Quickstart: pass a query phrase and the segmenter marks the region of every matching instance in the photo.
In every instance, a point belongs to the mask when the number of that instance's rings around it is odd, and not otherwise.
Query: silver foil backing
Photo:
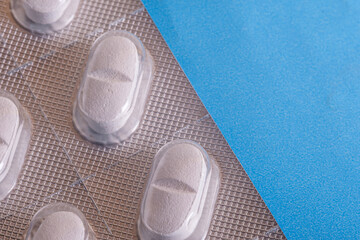
[[[71,24],[60,32],[48,36],[35,35],[20,27],[11,15],[9,8],[9,0],[0,0],[0,88],[15,95],[31,115],[33,124],[33,132],[27,156],[17,185],[8,198],[0,202],[0,239],[21,239],[33,216],[41,207],[53,202],[64,202],[72,204],[79,208],[85,215],[99,239],[137,239],[136,226],[142,195],[154,156],[161,146],[174,139],[188,139],[198,142],[215,158],[221,170],[221,184],[214,214],[207,239],[286,239],[270,212],[214,122],[203,105],[140,1],[122,0],[82,0],[77,15]],[[95,39],[105,32],[116,29],[128,31],[138,36],[154,58],[156,69],[153,83],[144,118],[139,128],[132,137],[122,144],[105,147],[88,142],[77,133],[72,122],[72,108],[90,48]]]

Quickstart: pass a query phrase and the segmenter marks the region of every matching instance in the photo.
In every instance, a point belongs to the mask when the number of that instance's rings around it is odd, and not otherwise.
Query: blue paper
[[[254,1],[245,0],[233,1],[207,1],[195,0],[189,1],[143,0],[146,7],[199,96],[214,119],[288,239],[360,239],[360,1],[319,0],[315,1],[262,0]]]

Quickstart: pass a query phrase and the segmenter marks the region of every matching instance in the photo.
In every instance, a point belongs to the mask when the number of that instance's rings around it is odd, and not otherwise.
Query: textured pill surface
[[[91,127],[97,132],[105,134],[116,131],[122,123],[119,119],[130,107],[133,88],[137,78],[139,65],[138,52],[134,43],[128,38],[120,36],[112,36],[103,40],[96,48],[93,55],[89,61],[84,83],[82,98],[82,106],[83,110],[92,121]]]
[[[182,143],[170,147],[161,158],[153,176],[147,195],[144,212],[144,221],[152,230],[160,234],[169,234],[174,232],[182,227],[189,215],[197,194],[201,191],[200,184],[206,173],[206,169],[204,159],[200,150],[191,144]]]
[[[13,142],[12,141],[15,137],[16,132],[19,124],[19,113],[16,105],[10,100],[4,97],[0,97],[0,175],[2,172],[7,162],[9,149],[10,149],[14,146],[11,146]]]
[[[44,24],[50,24],[58,20],[63,14],[70,2],[69,0],[24,0],[24,5],[23,5],[27,16],[33,21],[37,23]]]
[[[62,211],[60,212],[56,212],[46,217],[43,221],[38,229],[34,235],[33,239],[36,240],[83,240],[85,236],[85,228],[81,220],[75,213]]]

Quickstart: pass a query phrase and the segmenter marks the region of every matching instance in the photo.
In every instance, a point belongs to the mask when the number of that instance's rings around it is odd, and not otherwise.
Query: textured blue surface
[[[143,0],[146,7],[201,99],[221,130],[287,237],[293,239],[360,239],[360,1],[321,0],[317,1],[260,0],[256,1],[243,0],[235,1],[205,1],[197,0],[187,1]]]

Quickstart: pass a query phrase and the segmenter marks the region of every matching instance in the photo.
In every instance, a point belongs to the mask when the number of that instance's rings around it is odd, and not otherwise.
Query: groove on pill
[[[130,108],[130,99],[135,87],[134,80],[137,76],[138,68],[138,53],[135,45],[127,38],[119,36],[114,36],[102,41],[96,48],[93,55],[88,64],[89,66],[85,75],[82,99],[82,107],[84,111],[94,122],[91,126],[97,132],[105,134],[116,131],[120,126],[121,121],[117,119]]]
[[[73,119],[75,126],[82,136],[93,142],[97,142],[106,144],[111,143],[118,143],[128,138],[138,127],[142,118],[150,88],[153,72],[153,60],[137,37],[130,33],[125,31],[111,31],[106,33],[96,40],[91,49],[74,107],[73,114]]]
[[[186,193],[197,193],[195,192],[197,191],[187,184],[179,180],[170,178],[164,178],[155,181],[152,186],[164,191],[176,191]]]
[[[189,140],[175,140],[162,147],[155,156],[148,182],[142,201],[138,223],[138,232],[141,239],[185,240],[196,239],[204,239],[208,230],[215,205],[219,181],[219,171],[216,165],[203,148],[198,144]]]

